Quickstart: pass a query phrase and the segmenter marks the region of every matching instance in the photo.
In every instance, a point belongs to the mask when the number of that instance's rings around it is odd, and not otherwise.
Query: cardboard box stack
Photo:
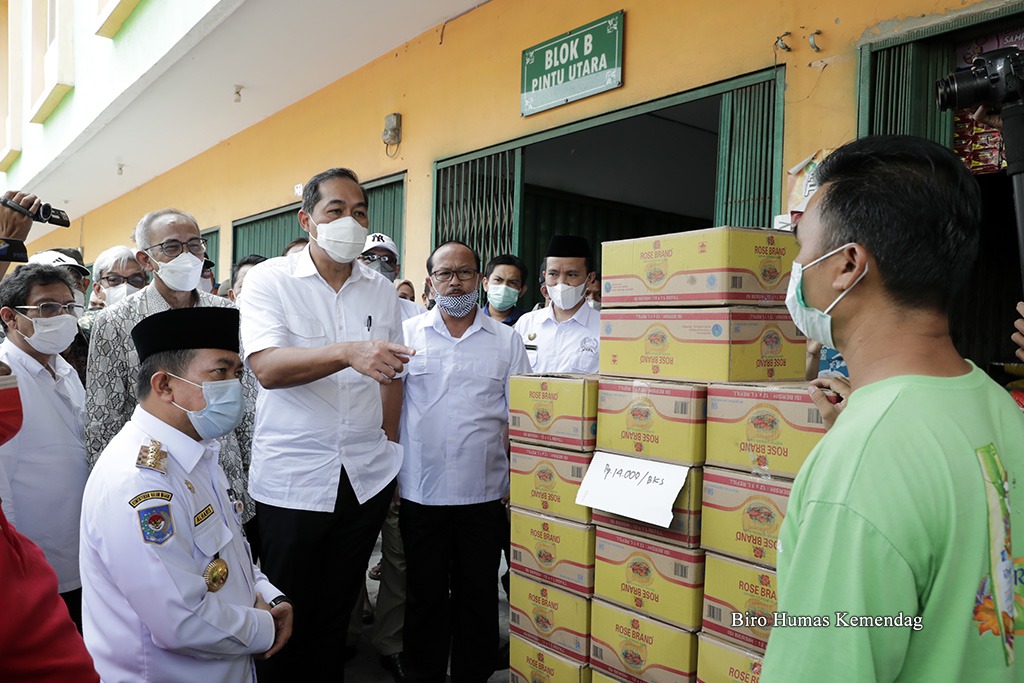
[[[591,683],[589,660],[591,624],[591,597],[594,589],[595,529],[591,522],[591,510],[575,503],[580,484],[592,460],[597,431],[597,377],[581,375],[530,375],[513,377],[510,386],[511,489],[512,529],[510,604],[510,682],[529,683],[540,680],[552,683]]]

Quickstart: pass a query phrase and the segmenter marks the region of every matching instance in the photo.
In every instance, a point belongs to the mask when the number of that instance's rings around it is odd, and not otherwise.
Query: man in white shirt
[[[524,340],[532,367],[536,373],[598,373],[599,362],[600,312],[586,304],[585,289],[595,278],[594,260],[589,243],[585,238],[571,235],[554,235],[551,240],[546,253],[542,275],[547,294],[552,302],[550,306],[524,314],[515,325],[516,330]]]
[[[291,603],[253,564],[242,532],[240,504],[229,499],[227,478],[218,463],[220,445],[217,438],[233,430],[244,414],[243,367],[238,351],[239,314],[234,308],[177,308],[146,317],[130,332],[141,364],[135,389],[140,401],[131,418],[103,451],[86,485],[81,517],[81,553],[85,642],[105,683],[158,680],[165,683],[251,683],[255,680],[254,655],[270,658],[286,644],[293,624]]]
[[[366,197],[353,171],[336,167],[318,174],[306,184],[298,221],[311,238],[307,249],[255,265],[246,276],[245,295],[241,298],[242,340],[247,362],[265,390],[258,393],[249,487],[258,507],[261,565],[268,576],[294,600],[298,616],[294,638],[282,655],[259,666],[260,681],[343,681],[344,668],[339,653],[372,549],[392,496],[403,453],[397,442],[402,400],[401,372],[412,351],[403,345],[398,298],[390,282],[355,260],[363,252],[368,222]]]
[[[509,483],[507,444],[507,423],[510,375],[531,372],[523,344],[516,331],[487,316],[479,307],[480,257],[462,242],[448,242],[437,248],[426,263],[438,304],[430,312],[404,322],[406,344],[417,351],[407,369],[401,436],[407,454],[398,478],[401,497],[400,523],[406,555],[408,581],[404,656],[412,681],[444,681],[450,653],[453,683],[486,681],[493,670],[498,641],[494,625],[498,617],[497,577]]]
[[[87,476],[84,436],[85,391],[75,369],[59,355],[72,342],[78,330],[77,319],[83,307],[75,301],[73,281],[62,267],[31,264],[21,267],[0,282],[0,319],[8,335],[0,346],[0,361],[9,365],[18,380],[24,418],[20,432],[0,448],[1,469],[9,476],[10,499],[4,499],[5,509],[10,509],[19,531],[39,546],[58,576],[58,588],[73,619],[81,629],[81,586],[78,557],[78,520]]]

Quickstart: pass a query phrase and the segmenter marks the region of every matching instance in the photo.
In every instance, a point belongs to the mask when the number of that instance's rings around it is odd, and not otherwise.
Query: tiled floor
[[[378,656],[370,642],[371,627],[365,627],[357,656],[349,662],[346,668],[346,681],[353,683],[392,683],[391,675],[380,666]],[[499,592],[500,604],[500,623],[502,638],[507,640],[509,609],[507,598],[500,586],[499,577],[495,577],[495,590]],[[506,683],[509,679],[508,670],[496,672],[487,683]],[[378,582],[367,580],[367,587],[371,602],[375,602],[379,585]],[[380,559],[380,542],[379,539],[370,562],[370,567]],[[501,572],[506,570],[503,562]]]

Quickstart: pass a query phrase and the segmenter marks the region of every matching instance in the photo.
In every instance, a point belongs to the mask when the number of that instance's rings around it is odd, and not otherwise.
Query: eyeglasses
[[[388,254],[384,255],[372,254],[364,254],[359,257],[360,260],[370,263],[380,260],[389,265],[395,265],[398,261],[395,256]]]
[[[204,256],[206,248],[207,242],[206,238],[196,237],[184,242],[177,240],[170,240],[145,248],[145,252],[152,249],[159,248],[162,254],[169,257],[176,257],[180,255],[186,247],[193,255]]]
[[[453,276],[457,276],[460,281],[467,281],[473,278],[477,273],[477,271],[472,269],[462,269],[457,271],[447,270],[439,270],[431,273],[432,277],[439,282],[448,282],[452,280]]]
[[[54,302],[46,302],[41,304],[32,306],[15,306],[14,309],[25,310],[37,310],[42,318],[52,318],[66,313],[78,318],[84,310],[84,306],[76,303],[61,304]]]
[[[101,277],[101,280],[106,282],[110,287],[118,286],[126,282],[132,286],[140,289],[146,286],[149,282],[143,273],[137,273],[126,278],[117,274],[109,274]]]

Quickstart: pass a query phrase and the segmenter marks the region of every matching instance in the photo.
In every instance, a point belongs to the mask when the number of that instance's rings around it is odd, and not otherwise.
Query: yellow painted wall
[[[836,146],[856,136],[857,42],[881,22],[921,21],[979,4],[977,0],[912,0],[828,2],[817,0],[736,0],[721,4],[683,0],[492,0],[480,8],[425,33],[358,70],[74,222],[75,238],[81,230],[87,262],[111,244],[124,243],[138,218],[151,209],[172,205],[194,213],[203,228],[221,226],[220,278],[228,277],[232,221],[297,201],[292,187],[331,165],[350,166],[364,181],[407,170],[405,270],[414,281],[421,282],[430,243],[433,161],[453,156],[783,63],[787,65],[784,166],[789,167],[814,150]],[[524,48],[620,9],[626,9],[623,88],[525,118],[519,115],[520,59]],[[394,110],[403,114],[403,141],[397,158],[389,159],[380,138],[384,116]],[[29,245],[29,252],[68,244],[68,232],[56,230]],[[775,38],[789,30],[790,53],[774,51]],[[821,53],[812,52],[805,37],[818,28]]]

